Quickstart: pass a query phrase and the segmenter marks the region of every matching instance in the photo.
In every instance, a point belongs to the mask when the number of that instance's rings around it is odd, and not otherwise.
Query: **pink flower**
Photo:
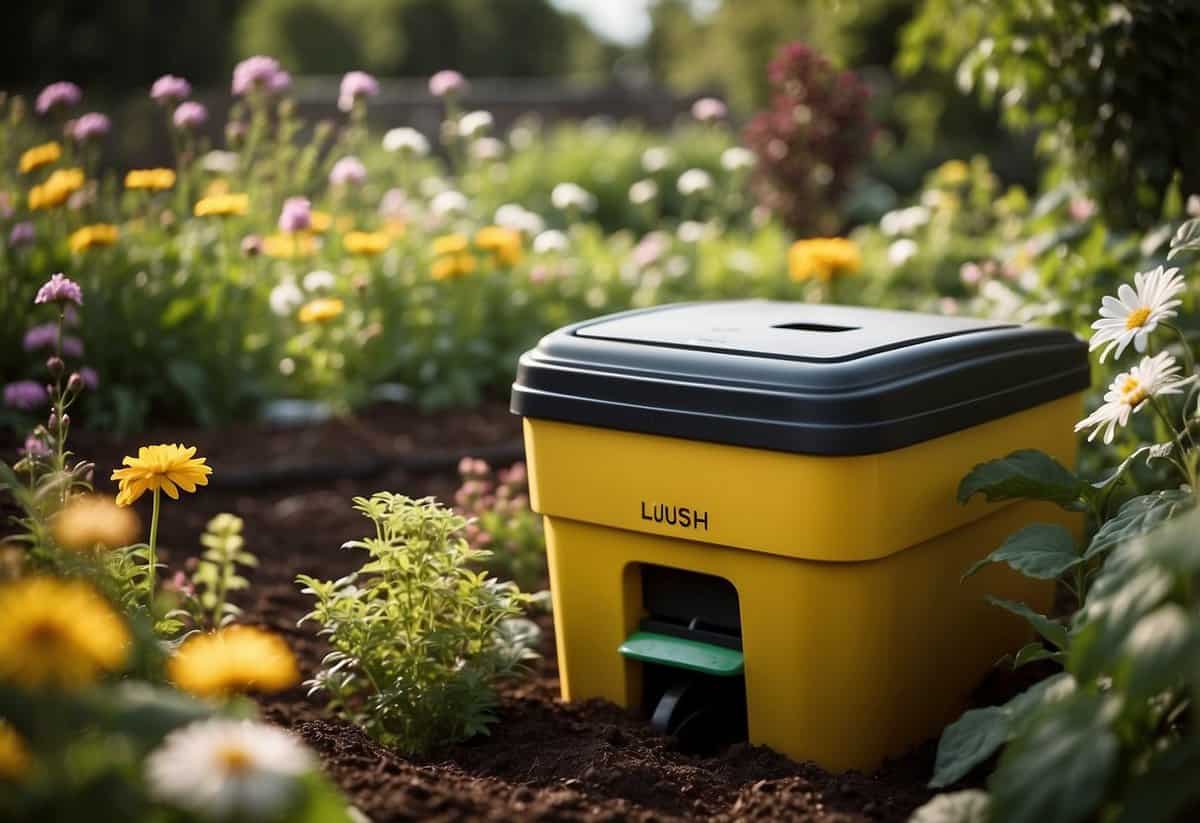
[[[166,74],[157,79],[151,87],[150,98],[156,102],[166,104],[173,104],[185,99],[191,94],[191,85],[186,79],[170,74]]]
[[[1068,213],[1071,219],[1076,222],[1084,222],[1094,215],[1097,207],[1094,201],[1089,198],[1081,196],[1075,196],[1070,199],[1068,206]]]
[[[49,457],[51,453],[49,446],[39,437],[31,433],[24,441],[24,447],[18,450],[24,456],[36,459]]]
[[[281,93],[290,88],[292,79],[289,72],[281,70],[276,73],[270,80],[269,87],[270,91],[277,93]]]
[[[6,385],[3,392],[5,405],[25,411],[33,411],[44,405],[49,398],[45,388],[38,382],[31,380],[21,380]]]
[[[984,273],[981,267],[977,264],[973,262],[967,262],[962,265],[960,269],[960,278],[965,285],[970,286],[978,285],[984,278]]]
[[[280,64],[275,58],[260,55],[250,57],[238,63],[234,68],[232,80],[232,94],[242,96],[254,90],[264,90],[275,91],[276,76],[283,73]]]
[[[84,366],[79,369],[78,373],[85,387],[90,390],[94,390],[98,388],[99,384],[99,379],[98,372],[93,368],[89,366]]]
[[[202,125],[207,121],[208,115],[206,108],[200,103],[193,101],[186,101],[178,105],[173,114],[172,120],[176,127],[182,129],[193,129]]]
[[[365,181],[367,174],[364,164],[357,158],[353,156],[347,156],[338,160],[331,170],[329,178],[331,184],[336,186],[355,185],[360,185]]]
[[[40,287],[34,300],[35,304],[39,304],[57,302],[61,303],[72,302],[78,305],[82,305],[82,293],[78,284],[66,277],[61,273],[56,273],[44,284]]]
[[[35,236],[35,228],[33,223],[28,221],[22,221],[14,224],[10,232],[9,239],[9,245],[13,248],[19,248],[33,243]]]
[[[25,351],[30,352],[42,349],[53,349],[56,345],[58,334],[58,323],[44,323],[30,328],[24,336],[22,345]]]
[[[71,138],[77,142],[83,142],[106,135],[109,131],[111,126],[110,119],[103,113],[91,112],[82,115],[71,123],[70,134]]]
[[[341,82],[338,100],[338,107],[343,111],[348,112],[352,110],[356,101],[361,98],[372,97],[379,93],[379,82],[371,75],[361,71],[352,71],[345,74]]]
[[[38,94],[35,104],[35,110],[40,115],[44,115],[59,107],[69,107],[78,104],[82,98],[82,92],[76,84],[66,81],[60,81],[48,85]]]
[[[453,70],[442,70],[433,75],[429,82],[429,89],[431,94],[436,97],[455,96],[466,92],[469,86],[468,82],[462,74]]]
[[[309,229],[311,225],[311,205],[309,200],[304,197],[296,196],[287,198],[283,204],[278,222],[279,229],[283,232],[295,233]]]
[[[723,119],[728,115],[727,106],[721,100],[710,97],[705,97],[696,100],[691,107],[691,112],[694,119],[701,122],[712,122]]]

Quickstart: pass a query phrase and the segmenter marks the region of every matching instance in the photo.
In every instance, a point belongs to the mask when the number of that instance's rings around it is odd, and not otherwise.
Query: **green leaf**
[[[1156,492],[1133,498],[1123,504],[1115,516],[1105,522],[1095,535],[1084,554],[1084,559],[1089,560],[1107,552],[1117,545],[1152,530],[1176,515],[1191,508],[1194,503],[1194,495],[1188,490],[1181,488]]]
[[[1050,650],[1045,647],[1043,643],[1037,641],[1026,645],[1019,650],[1013,658],[1012,667],[1015,669],[1036,662],[1047,659],[1061,659],[1061,654]]]
[[[1086,482],[1064,467],[1049,455],[1037,450],[1020,450],[1003,458],[976,465],[960,483],[957,496],[960,503],[965,503],[978,492],[989,502],[1017,499],[1030,499],[1050,501],[1070,510],[1077,510],[1090,487]]]
[[[1094,817],[1108,790],[1109,782],[1117,767],[1120,743],[1107,724],[1115,706],[1105,698],[1091,693],[1076,693],[1067,700],[1042,709],[1030,719],[1028,728],[1009,744],[988,784],[993,798],[993,817],[1006,823],[1077,823]]]
[[[1150,697],[1174,685],[1191,673],[1191,665],[1200,650],[1200,634],[1185,610],[1177,604],[1168,603],[1139,620],[1127,637],[1122,649],[1127,667],[1121,678],[1128,693],[1137,697]]]
[[[1167,256],[1168,261],[1172,259],[1178,254],[1187,251],[1195,251],[1200,250],[1200,219],[1192,219],[1183,223],[1175,233],[1170,242],[1171,249]]]
[[[1162,443],[1143,446],[1137,449],[1132,453],[1114,470],[1106,477],[1099,481],[1093,483],[1092,487],[1098,491],[1102,491],[1114,484],[1123,477],[1126,471],[1139,456],[1146,455],[1147,465],[1151,460],[1165,458],[1170,455],[1174,447],[1172,443]]]
[[[1070,531],[1061,525],[1051,524],[1032,524],[1010,535],[1001,546],[986,557],[973,565],[963,576],[964,580],[989,564],[1003,562],[1028,577],[1045,580],[1055,579],[1084,561],[1076,552],[1074,537]]]
[[[988,823],[991,819],[990,811],[991,799],[987,793],[978,789],[970,789],[957,792],[938,795],[916,810],[909,819],[908,823]]]
[[[1026,619],[1043,638],[1059,649],[1065,650],[1069,644],[1069,635],[1066,627],[1046,616],[1034,611],[1023,603],[989,596],[985,598],[991,603]]]
[[[1200,739],[1193,737],[1177,744],[1154,758],[1145,772],[1136,778],[1123,797],[1123,808],[1117,823],[1169,823],[1183,819],[1182,814],[1200,801],[1200,780],[1195,779],[1200,772]]]

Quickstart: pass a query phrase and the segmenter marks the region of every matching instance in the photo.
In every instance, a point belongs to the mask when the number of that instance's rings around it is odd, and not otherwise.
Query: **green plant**
[[[200,540],[205,549],[191,574],[190,581],[195,590],[193,618],[198,625],[216,628],[232,623],[242,612],[229,598],[230,593],[249,588],[249,581],[238,573],[238,566],[254,567],[258,565],[257,557],[244,549],[245,542],[242,533],[244,523],[240,517],[222,512],[210,520]]]
[[[359,725],[385,743],[411,753],[485,732],[494,719],[497,681],[519,674],[532,653],[528,647],[537,628],[519,617],[529,598],[514,587],[471,568],[487,559],[489,553],[471,548],[461,535],[465,521],[430,498],[419,500],[384,492],[354,500],[355,508],[374,523],[374,535],[347,543],[344,547],[365,550],[371,556],[358,572],[338,581],[321,581],[303,574],[297,578],[317,604],[300,622],[315,621],[333,649],[309,684],[311,691],[327,693],[331,710]]]
[[[541,518],[529,508],[527,471],[524,463],[516,463],[507,469],[495,472],[482,460],[464,458],[458,466],[462,483],[455,495],[456,509],[469,520],[464,530],[466,537],[475,548],[492,552],[486,566],[495,573],[513,580],[522,590],[531,591],[545,585],[547,572],[545,540]]]

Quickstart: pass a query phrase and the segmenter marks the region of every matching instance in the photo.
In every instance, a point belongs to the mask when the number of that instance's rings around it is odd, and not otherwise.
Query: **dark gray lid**
[[[1087,346],[1065,330],[1015,325],[975,319],[849,307],[761,301],[738,301],[673,305],[612,315],[568,326],[550,334],[521,358],[512,396],[512,411],[523,416],[790,452],[829,455],[867,454],[903,447],[1007,415],[1085,389],[1090,383]]]

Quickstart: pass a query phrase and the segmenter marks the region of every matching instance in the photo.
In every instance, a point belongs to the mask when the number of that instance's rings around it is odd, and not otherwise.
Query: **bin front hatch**
[[[728,677],[743,674],[744,660],[742,651],[693,640],[645,631],[636,631],[619,648],[620,654],[631,659],[717,676]]]

